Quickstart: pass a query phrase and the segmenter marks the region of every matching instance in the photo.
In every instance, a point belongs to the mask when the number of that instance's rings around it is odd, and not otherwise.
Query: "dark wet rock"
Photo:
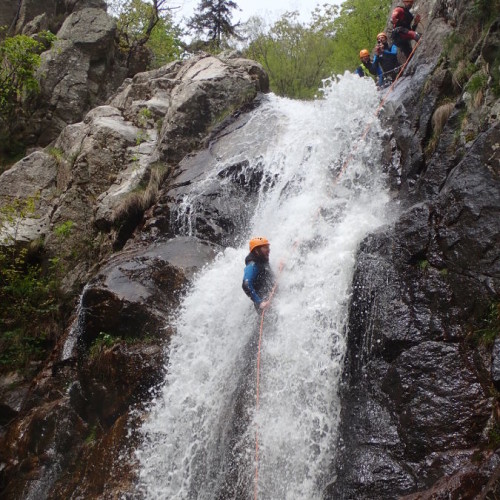
[[[494,342],[492,353],[491,374],[492,380],[494,384],[496,389],[499,390],[500,388],[500,338],[496,338]]]
[[[447,500],[451,498],[455,499],[485,499],[496,498],[499,492],[500,480],[500,456],[496,453],[490,452],[481,452],[477,450],[473,454],[470,452],[462,452],[470,454],[471,461],[459,469],[458,472],[448,474],[437,481],[432,488],[399,498],[401,500]]]
[[[457,473],[470,462],[470,457],[452,461],[458,450],[486,444],[485,431],[492,413],[493,401],[489,393],[485,362],[469,339],[471,329],[478,328],[478,320],[486,314],[500,287],[500,270],[497,264],[500,245],[500,181],[491,162],[495,156],[499,129],[495,126],[479,138],[466,156],[450,171],[438,196],[432,201],[415,205],[401,215],[394,227],[367,238],[361,247],[355,276],[350,318],[349,351],[346,367],[346,385],[343,391],[344,406],[341,430],[342,449],[338,458],[339,477],[328,498],[357,498],[356,493],[365,494],[371,490],[371,498],[394,498],[427,487],[444,475]],[[368,453],[372,458],[365,463],[361,477],[356,471],[358,453]],[[395,461],[406,478],[394,477],[395,468],[386,472],[383,465]],[[397,429],[397,437],[390,445],[384,441],[385,430]],[[383,406],[385,413],[369,412],[374,404]],[[429,460],[433,453],[442,454],[439,462]],[[360,436],[355,428],[364,429]]]
[[[21,409],[25,398],[29,388],[29,382],[25,380],[23,376],[16,372],[3,374],[0,378],[0,426],[5,426],[16,417],[18,413]]]
[[[384,112],[392,121],[393,136],[388,161],[400,160],[399,168],[388,168],[392,188],[398,190],[400,213],[395,223],[366,238],[360,247],[354,279],[349,325],[348,350],[341,393],[343,403],[336,470],[338,479],[324,490],[326,499],[451,498],[489,498],[498,488],[498,456],[489,449],[498,446],[495,436],[498,423],[490,353],[478,336],[493,305],[499,302],[500,289],[500,128],[497,121],[485,119],[496,101],[486,97],[484,106],[476,110],[459,97],[433,149],[429,147],[432,113],[443,100],[454,98],[455,88],[446,67],[439,66],[438,55],[427,43],[442,38],[450,28],[441,21],[457,23],[467,5],[457,1],[455,9],[439,11],[443,19],[427,29],[422,43],[408,69],[413,78],[402,79],[391,96]],[[497,37],[494,29],[481,46],[492,47]],[[462,124],[465,114],[471,117],[471,124]],[[486,57],[493,57],[486,47]]]
[[[11,1],[7,2],[2,2],[0,5],[0,26],[9,27],[15,22],[15,18],[18,10],[18,6],[17,2]]]
[[[162,338],[167,322],[169,313],[178,306],[183,288],[194,273],[214,257],[216,250],[215,246],[202,242],[196,238],[180,237],[142,248],[131,248],[111,259],[85,289],[81,302],[82,309],[80,327],[82,334],[79,339],[87,350],[100,333],[105,333],[117,338]]]
[[[115,422],[109,431],[103,435],[97,429],[88,439],[73,473],[63,476],[55,485],[47,498],[54,500],[64,498],[76,497],[90,499],[111,498],[134,498],[129,494],[133,489],[135,474],[131,465],[133,461],[129,455],[133,446],[130,435],[130,415],[124,415]]]

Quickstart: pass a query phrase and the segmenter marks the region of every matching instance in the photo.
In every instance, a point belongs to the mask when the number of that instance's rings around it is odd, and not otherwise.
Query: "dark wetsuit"
[[[384,80],[389,81],[393,81],[397,75],[397,71],[399,64],[397,57],[397,47],[394,45],[390,47],[387,42],[384,45],[384,49],[381,55],[374,55],[373,66],[381,68],[381,73],[379,77],[378,85],[383,87]]]
[[[409,41],[414,40],[418,41],[420,35],[416,34],[417,23],[413,23],[414,17],[410,10],[404,6],[399,6],[394,9],[392,16],[393,30],[391,36],[393,42],[404,54],[407,59],[413,50]]]
[[[382,71],[380,67],[376,67],[372,61],[370,61],[366,63],[362,62],[355,72],[361,77],[378,76],[380,77]]]
[[[244,270],[243,282],[242,286],[244,291],[252,300],[257,311],[259,311],[259,307],[262,302],[267,299],[273,287],[275,279],[268,260],[263,259],[252,253],[250,253],[245,259],[246,266]]]

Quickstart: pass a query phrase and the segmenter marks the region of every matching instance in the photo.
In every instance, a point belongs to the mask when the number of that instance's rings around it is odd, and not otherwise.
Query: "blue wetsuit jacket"
[[[397,46],[393,44],[390,48],[386,43],[382,55],[375,55],[373,61],[373,65],[382,69],[381,73],[377,72],[379,77],[378,84],[380,86],[383,84],[384,76],[389,74],[396,69],[399,65],[397,58]]]
[[[271,291],[274,283],[274,276],[267,260],[260,259],[255,255],[251,253],[245,259],[246,268],[245,266],[242,287],[245,292],[253,302],[256,309],[258,310],[260,305],[267,297]]]

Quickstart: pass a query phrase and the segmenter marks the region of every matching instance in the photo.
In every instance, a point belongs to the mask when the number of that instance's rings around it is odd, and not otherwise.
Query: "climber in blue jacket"
[[[399,67],[399,63],[397,57],[397,49],[396,45],[389,46],[387,36],[384,32],[377,34],[377,44],[375,50],[376,54],[373,60],[373,66],[382,70],[378,75],[378,86],[383,88],[385,81],[393,81],[397,75],[397,70]]]
[[[253,302],[256,310],[260,312],[266,309],[269,305],[269,295],[273,287],[275,279],[269,264],[270,244],[266,238],[262,237],[251,238],[249,245],[250,252],[245,259],[246,266],[244,270],[243,283],[242,285],[243,289]]]

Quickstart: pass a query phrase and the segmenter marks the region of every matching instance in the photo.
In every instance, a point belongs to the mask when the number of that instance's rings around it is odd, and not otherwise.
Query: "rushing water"
[[[280,261],[284,262],[277,293],[264,323],[260,378],[260,408],[255,410],[256,343],[259,318],[240,287],[247,248],[228,248],[209,266],[199,274],[183,303],[171,344],[165,384],[141,430],[145,438],[137,453],[140,469],[139,490],[145,498],[191,499],[254,498],[256,428],[259,436],[258,499],[318,500],[331,472],[340,408],[338,389],[345,349],[346,325],[356,250],[363,237],[387,221],[388,195],[381,170],[381,130],[374,116],[379,97],[371,82],[348,75],[326,89],[324,100],[300,102],[270,96],[239,133],[251,138],[257,127],[266,127],[259,158],[248,158],[251,170],[258,161],[265,171],[263,178],[274,182],[263,182],[251,226],[241,228],[242,238],[261,235],[271,239],[271,266],[276,270]],[[372,125],[366,139],[360,140],[368,123]],[[241,160],[241,150],[238,158],[226,158],[227,164]],[[344,172],[343,164],[354,151]]]

